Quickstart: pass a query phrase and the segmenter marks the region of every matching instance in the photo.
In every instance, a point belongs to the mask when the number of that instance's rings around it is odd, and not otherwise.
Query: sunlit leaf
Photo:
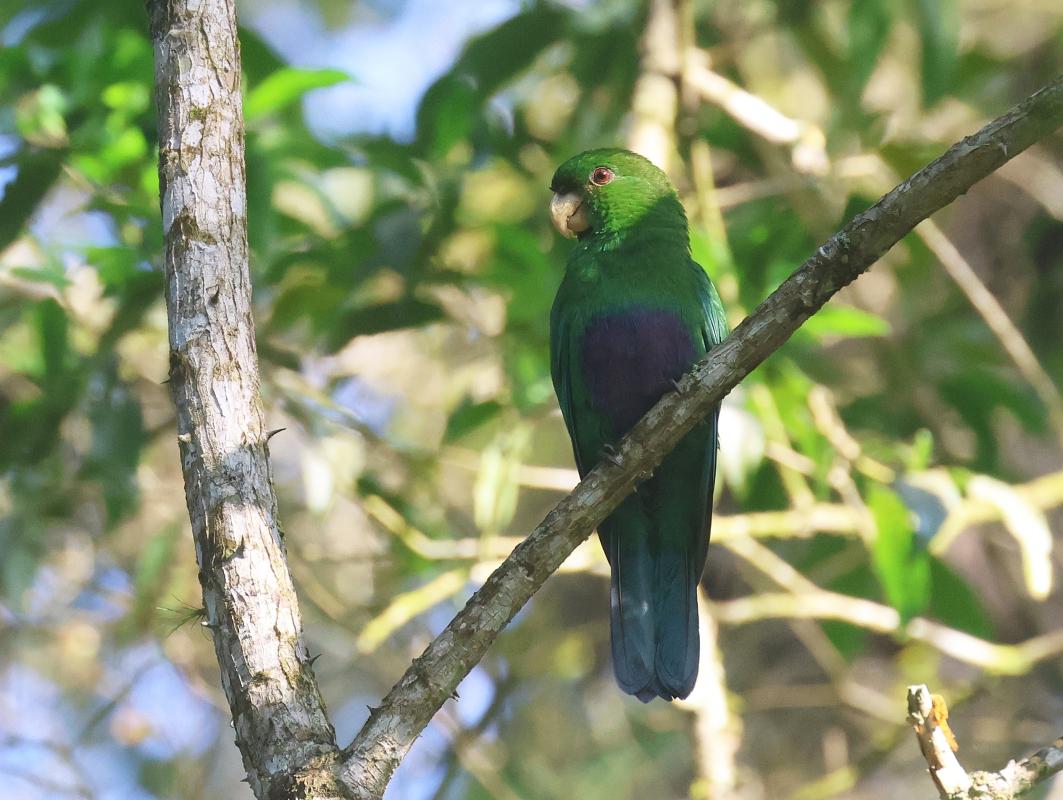
[[[872,550],[872,562],[889,603],[899,611],[904,621],[925,610],[930,598],[930,574],[929,557],[925,550],[919,547],[911,522],[909,510],[894,492],[877,484],[872,484],[867,491],[866,500],[876,524],[876,535]]]
[[[307,69],[292,67],[284,67],[271,74],[247,93],[245,104],[245,119],[250,122],[286,107],[297,101],[310,91],[333,86],[353,80],[348,73],[335,69]]]
[[[124,111],[130,114],[137,114],[149,108],[151,101],[151,91],[148,85],[139,81],[124,81],[109,85],[102,91],[101,98],[104,104],[112,109]]]
[[[835,303],[827,305],[805,323],[803,330],[820,339],[835,337],[851,338],[884,336],[890,334],[890,325],[885,319],[868,311]]]

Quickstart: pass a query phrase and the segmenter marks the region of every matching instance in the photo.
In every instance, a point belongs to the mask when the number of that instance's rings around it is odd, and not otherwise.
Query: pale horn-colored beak
[[[555,193],[550,204],[550,211],[553,223],[562,236],[569,238],[575,238],[590,226],[584,209],[582,199],[574,192],[564,194]]]

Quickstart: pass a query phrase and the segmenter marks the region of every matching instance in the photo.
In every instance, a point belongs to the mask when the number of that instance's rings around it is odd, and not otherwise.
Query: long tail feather
[[[636,497],[628,499],[601,527],[601,540],[611,567],[610,601],[611,613],[611,641],[614,669],[617,681],[623,691],[641,697],[655,682],[654,666],[655,647],[654,616],[652,606],[654,578],[653,560],[650,548],[651,524]],[[653,690],[646,699],[656,696]]]

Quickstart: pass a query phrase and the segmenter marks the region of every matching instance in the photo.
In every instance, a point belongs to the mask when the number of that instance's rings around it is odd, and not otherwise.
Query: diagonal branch
[[[664,456],[737,383],[783,343],[838,290],[855,279],[921,221],[1063,123],[1063,77],[964,140],[882,198],[878,203],[852,220],[828,241],[681,381],[679,391],[663,398],[618,446],[616,462],[599,464],[514,551],[406,672],[343,754],[342,774],[346,785],[358,787],[358,797],[380,798],[395,768],[427,723],[483,655],[496,636],[575,547],[654,469]]]

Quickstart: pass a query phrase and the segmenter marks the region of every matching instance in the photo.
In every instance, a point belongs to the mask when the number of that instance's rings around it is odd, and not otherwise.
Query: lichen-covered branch
[[[155,85],[159,119],[161,208],[166,244],[165,264],[170,356],[170,383],[177,413],[178,438],[208,626],[212,632],[222,679],[251,788],[259,798],[348,797],[331,768],[337,754],[334,731],[327,718],[304,645],[297,599],[287,567],[269,468],[267,438],[261,404],[247,256],[243,126],[240,91],[241,71],[233,0],[153,0],[148,3],[156,66]]]
[[[565,558],[654,467],[685,433],[698,423],[731,388],[782,344],[839,289],[853,281],[914,226],[1026,148],[1063,124],[1063,82],[1061,78],[963,141],[883,197],[830,239],[679,383],[679,391],[663,398],[620,444],[615,460],[600,465],[519,545],[397,683],[346,750],[343,773],[349,784],[364,787],[365,798],[380,797],[396,767],[426,724],[483,655],[490,643]]]
[[[926,685],[915,685],[908,688],[908,721],[913,727],[922,753],[927,762],[930,775],[942,800],[1014,800],[1063,769],[1063,737],[1056,739],[1053,743],[1020,762],[1011,761],[999,772],[967,772],[955,756],[958,746],[948,724],[948,712],[944,699],[939,695],[932,695]]]

